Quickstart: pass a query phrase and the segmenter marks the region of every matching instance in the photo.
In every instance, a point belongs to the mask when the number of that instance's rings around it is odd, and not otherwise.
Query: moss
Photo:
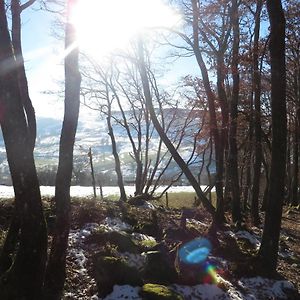
[[[126,252],[135,253],[139,253],[139,248],[133,241],[130,235],[126,233],[122,232],[112,231],[114,232],[108,232],[103,235],[105,241],[109,242],[117,247],[120,252]]]
[[[158,244],[157,243],[155,240],[143,240],[139,242],[139,245],[144,248],[147,249],[149,249],[154,247]]]
[[[146,253],[147,257],[147,263],[144,270],[144,277],[147,281],[148,282],[155,283],[168,284],[173,282],[177,280],[178,275],[174,265],[170,263],[168,257],[162,253],[158,251],[151,251]]]
[[[95,279],[97,284],[99,295],[102,297],[106,295],[112,291],[115,284],[122,285],[128,284],[130,285],[137,286],[142,284],[142,280],[140,274],[137,269],[129,266],[126,261],[120,258],[110,257],[105,257],[101,256],[94,259],[96,260],[94,270],[95,275]]]
[[[140,251],[140,246],[133,241],[132,237],[128,234],[124,232],[119,232],[115,231],[107,232],[103,230],[103,228],[99,227],[96,232],[92,233],[90,237],[86,240],[90,243],[94,243],[98,245],[99,246],[104,246],[108,244],[115,246],[116,249],[121,252],[139,253]]]
[[[173,291],[169,288],[165,286],[156,284],[145,284],[142,288],[140,295],[146,300],[157,300],[161,299],[170,300],[183,300],[184,298],[180,295]]]

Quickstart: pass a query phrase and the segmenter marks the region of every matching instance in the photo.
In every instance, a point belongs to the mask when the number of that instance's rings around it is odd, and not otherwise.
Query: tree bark
[[[261,166],[262,158],[261,117],[261,107],[260,103],[261,87],[261,82],[258,57],[259,45],[260,19],[263,4],[262,0],[258,0],[255,15],[254,41],[253,50],[253,79],[254,101],[255,110],[254,113],[254,123],[255,137],[254,156],[253,179],[252,197],[251,206],[251,213],[252,221],[253,225],[257,226],[260,222],[259,213],[259,202],[260,184]]]
[[[115,161],[115,170],[117,175],[117,179],[118,185],[120,192],[120,199],[121,201],[125,201],[127,200],[122,173],[120,159],[118,154],[116,142],[113,130],[111,123],[111,112],[109,108],[109,113],[107,118],[108,132],[109,135],[111,139],[112,145],[112,151]]]
[[[33,0],[25,6],[21,6],[19,0],[11,0],[12,26],[12,43],[14,51],[14,55],[16,59],[16,68],[18,79],[19,90],[23,105],[26,116],[27,125],[28,129],[28,137],[33,150],[35,145],[36,135],[36,123],[35,112],[30,99],[29,95],[27,79],[25,71],[23,55],[22,51],[21,34],[21,12],[26,8],[33,4],[36,0]],[[17,236],[19,232],[20,227],[20,223],[17,215],[15,210],[15,214],[12,219],[3,248],[1,252],[0,261],[0,274],[9,266],[10,256],[15,249],[16,244],[18,240]]]
[[[96,191],[96,185],[95,176],[93,162],[93,158],[92,149],[90,146],[89,150],[88,155],[90,162],[91,171],[92,181],[93,190],[94,198],[96,199],[97,196]]]
[[[66,272],[65,268],[70,224],[70,191],[73,163],[73,151],[77,127],[80,103],[80,89],[81,77],[78,64],[79,54],[78,47],[73,47],[76,40],[76,32],[73,24],[69,21],[72,7],[77,4],[77,0],[68,0],[67,5],[67,20],[65,38],[65,47],[67,54],[65,57],[65,109],[60,141],[59,154],[59,163],[56,178],[55,190],[56,212],[56,223],[46,274],[44,299],[60,299],[62,295],[65,280]]]
[[[293,174],[292,187],[291,204],[295,206],[299,204],[300,202],[298,198],[299,194],[298,190],[299,186],[299,147],[300,125],[300,60],[297,66],[298,69],[295,72],[295,79],[294,77],[295,84],[296,106],[296,110],[295,123],[294,130],[293,151]],[[298,60],[300,59],[299,57]]]
[[[11,267],[1,278],[0,283],[0,299],[41,299],[41,290],[43,282],[46,258],[47,240],[46,226],[43,214],[39,184],[35,167],[33,153],[33,143],[27,121],[27,117],[24,112],[25,108],[19,84],[17,66],[11,44],[6,16],[4,1],[0,1],[0,8],[0,109],[2,113],[0,120],[10,170],[15,194],[15,203],[16,211],[20,224],[20,230],[19,246],[15,258]]]
[[[271,100],[272,122],[272,151],[270,177],[269,199],[268,200],[261,246],[259,252],[263,264],[271,271],[275,271],[277,265],[279,238],[280,232],[284,191],[285,176],[286,156],[287,127],[286,106],[286,89],[285,48],[285,19],[282,5],[280,0],[267,0],[267,7],[271,28],[269,49],[271,61]]]
[[[237,125],[238,111],[239,89],[239,72],[238,68],[239,62],[239,26],[238,5],[237,0],[232,0],[232,15],[233,37],[232,70],[232,74],[233,86],[232,91],[230,120],[229,137],[229,172],[232,200],[232,219],[234,223],[241,221],[240,196],[239,182],[238,175],[238,161],[237,138]]]

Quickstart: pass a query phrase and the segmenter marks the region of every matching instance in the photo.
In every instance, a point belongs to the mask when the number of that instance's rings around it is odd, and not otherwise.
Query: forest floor
[[[281,233],[278,266],[276,274],[269,274],[255,257],[260,244],[262,228],[252,227],[248,221],[238,230],[233,226],[227,225],[218,229],[217,235],[211,235],[210,230],[211,219],[208,213],[202,208],[184,210],[187,219],[182,218],[182,209],[165,207],[159,202],[142,202],[137,205],[121,204],[116,201],[103,201],[86,198],[73,198],[72,203],[72,220],[67,261],[67,277],[63,299],[112,299],[217,299],[251,300],[258,299],[300,299],[300,209],[284,207]],[[200,244],[209,240],[212,247],[208,247],[210,252],[204,261],[193,264],[184,263],[179,252],[188,242],[202,237]],[[12,212],[12,200],[0,200],[0,246],[3,240]],[[45,214],[48,222],[50,241],[53,222],[53,203],[48,199],[44,199]],[[201,251],[196,253],[202,255]]]

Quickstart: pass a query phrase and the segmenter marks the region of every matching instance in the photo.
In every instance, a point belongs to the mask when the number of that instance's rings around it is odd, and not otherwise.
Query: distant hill
[[[91,146],[94,158],[95,173],[106,184],[115,184],[114,160],[112,154],[110,137],[109,137],[105,119],[94,118],[79,121],[78,126],[74,151],[74,184],[90,185],[90,177],[89,160],[87,154]],[[59,145],[60,134],[62,122],[54,118],[45,118],[37,117],[37,136],[35,152],[36,164],[40,176],[41,184],[54,184],[54,178],[58,161]],[[135,167],[131,154],[132,149],[124,128],[118,124],[114,124],[113,129],[116,137],[118,150],[122,163],[122,167],[126,182],[134,181]],[[0,171],[1,179],[0,184],[10,184],[10,178],[2,134],[0,136]],[[156,155],[159,138],[157,133],[154,130],[149,145],[149,155],[154,159]],[[181,153],[184,158],[188,157],[192,147],[191,141],[186,138],[181,145]],[[177,166],[173,161],[170,165],[166,175],[171,177],[179,171]],[[186,110],[180,110],[180,116],[172,126],[178,127],[186,114]],[[114,113],[116,118],[121,118],[120,112]],[[165,111],[167,116],[173,115],[171,111]],[[133,138],[137,140],[137,133],[133,133]],[[197,129],[190,126],[189,132]],[[196,164],[196,172],[200,162],[198,157],[198,164]],[[214,166],[213,164],[210,171],[214,172]],[[165,161],[170,156],[166,155]],[[129,111],[127,113],[129,118]]]

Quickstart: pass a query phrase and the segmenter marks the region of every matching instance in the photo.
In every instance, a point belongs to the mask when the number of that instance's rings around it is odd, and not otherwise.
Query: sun
[[[71,21],[76,27],[78,44],[81,51],[93,56],[94,59],[100,59],[115,50],[120,49],[124,50],[128,45],[131,39],[139,33],[159,27],[173,27],[178,25],[181,17],[161,0],[78,0],[78,4],[73,9]]]

